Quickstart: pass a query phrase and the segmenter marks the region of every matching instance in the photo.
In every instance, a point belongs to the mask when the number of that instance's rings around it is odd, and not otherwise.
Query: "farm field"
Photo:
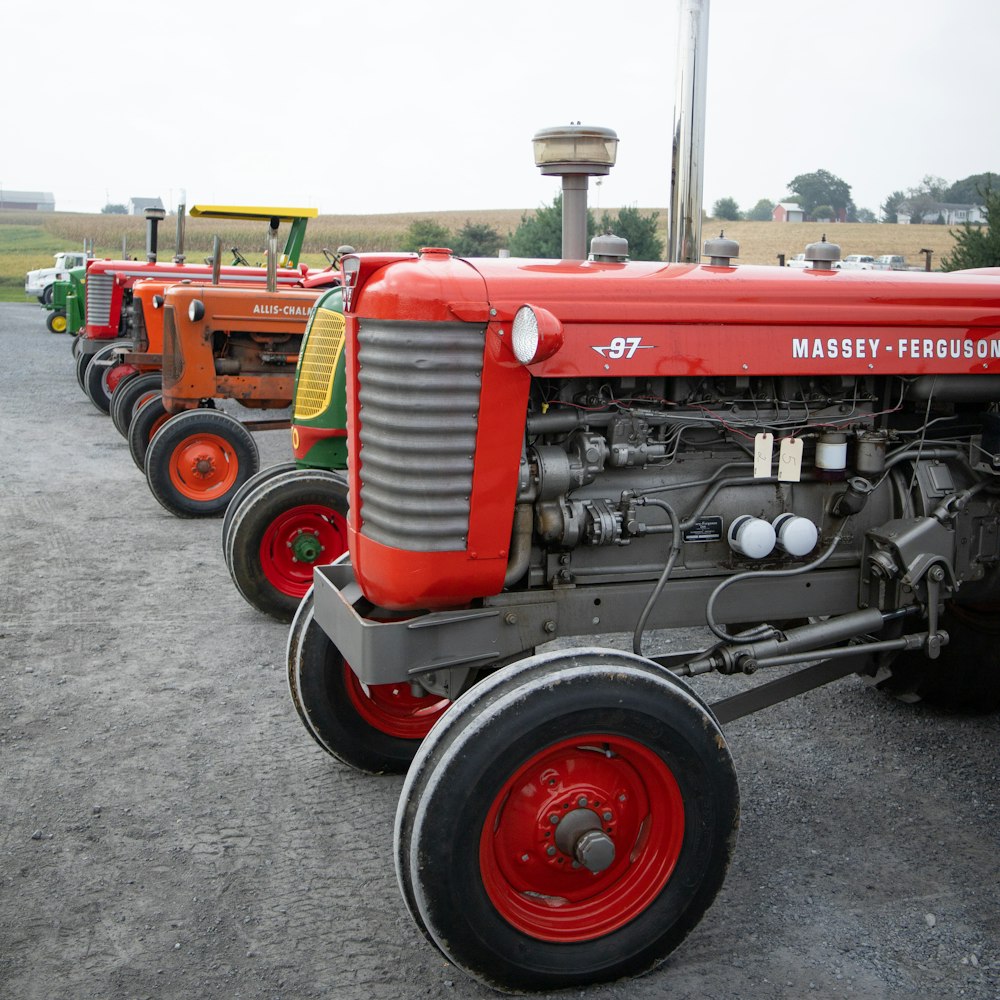
[[[93,240],[97,256],[119,258],[125,253],[142,258],[145,252],[145,221],[140,217],[93,214],[50,213],[0,213],[0,301],[24,301],[23,285],[25,271],[50,265],[56,251],[82,248],[85,239]],[[723,231],[741,244],[740,264],[778,264],[778,253],[790,257],[824,235],[841,246],[842,253],[903,254],[911,266],[922,266],[921,248],[933,249],[932,268],[938,269],[941,257],[951,251],[955,240],[949,228],[938,225],[902,225],[747,222],[727,222],[709,219],[703,225],[704,239]],[[454,232],[468,222],[490,225],[504,236],[514,232],[524,214],[531,214],[535,209],[481,209],[464,211],[403,213],[379,215],[323,215],[308,223],[303,259],[309,265],[325,266],[322,250],[347,243],[362,251],[398,249],[411,222],[428,218]],[[238,246],[253,262],[263,261],[265,233],[259,223],[187,218],[184,250],[190,260],[199,261],[210,254],[214,235],[218,235],[224,247]],[[159,250],[162,257],[175,253],[175,219],[167,218],[159,229]],[[666,241],[667,213],[666,208],[640,208],[642,214],[658,213],[660,236]]]

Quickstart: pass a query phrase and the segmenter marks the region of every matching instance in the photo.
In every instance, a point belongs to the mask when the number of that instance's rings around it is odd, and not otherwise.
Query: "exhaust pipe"
[[[710,0],[681,0],[678,39],[678,68],[676,85],[672,161],[671,194],[668,231],[668,261],[696,263],[700,260],[704,159],[708,30]]]
[[[165,210],[152,208],[147,208],[144,213],[147,223],[146,258],[149,263],[155,263],[157,260],[157,243],[158,225],[165,217]]]
[[[178,264],[183,264],[185,260],[184,246],[185,234],[185,221],[186,204],[182,201],[177,208],[176,236],[174,262]]]
[[[267,293],[276,293],[277,285],[278,232],[280,221],[278,217],[273,217],[270,222],[267,237]]]

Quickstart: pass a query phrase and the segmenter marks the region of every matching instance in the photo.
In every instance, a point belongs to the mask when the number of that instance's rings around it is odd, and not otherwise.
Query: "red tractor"
[[[348,555],[319,569],[290,629],[287,667],[293,702],[308,732],[325,750],[359,770],[408,772],[395,823],[396,870],[404,902],[429,943],[470,975],[506,990],[561,989],[641,972],[660,964],[702,918],[722,884],[736,843],[740,795],[724,728],[729,721],[850,673],[861,672],[891,692],[981,708],[1000,704],[1000,649],[995,641],[1000,579],[1000,284],[991,274],[912,274],[834,269],[832,244],[812,245],[808,269],[735,266],[732,241],[710,241],[705,265],[629,262],[612,238],[587,261],[463,260],[436,248],[418,255],[355,255],[344,258],[349,476]],[[779,676],[733,697],[713,702],[684,678],[711,673]],[[648,631],[707,625],[705,648],[645,656]],[[632,633],[632,652],[607,647],[595,634]],[[579,645],[536,652],[552,640],[575,638]]]

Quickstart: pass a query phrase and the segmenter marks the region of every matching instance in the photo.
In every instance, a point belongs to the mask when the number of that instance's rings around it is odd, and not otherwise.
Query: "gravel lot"
[[[0,337],[6,357],[0,375],[0,760],[0,997],[27,1000],[58,998],[372,998],[496,996],[450,966],[427,945],[404,911],[391,865],[391,823],[402,779],[362,777],[325,756],[302,729],[285,691],[285,627],[260,617],[236,593],[222,559],[219,521],[178,521],[159,506],[129,458],[127,444],[76,387],[68,338],[46,333],[44,310],[27,303],[0,305]],[[955,997],[1000,998],[1000,796],[997,717],[956,717],[894,702],[850,678],[727,727],[743,790],[743,826],[735,862],[720,897],[688,941],[659,972],[629,983],[573,992],[590,998]],[[288,458],[286,432],[259,434],[264,465]],[[723,681],[703,677],[699,687],[722,694]]]

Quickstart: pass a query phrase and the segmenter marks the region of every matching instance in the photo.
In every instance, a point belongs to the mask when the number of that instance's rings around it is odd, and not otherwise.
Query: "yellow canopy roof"
[[[318,216],[318,208],[250,206],[233,206],[195,205],[190,208],[189,214],[193,217],[200,217],[234,219],[267,220],[276,217],[283,221],[290,222],[299,219],[313,218]]]

